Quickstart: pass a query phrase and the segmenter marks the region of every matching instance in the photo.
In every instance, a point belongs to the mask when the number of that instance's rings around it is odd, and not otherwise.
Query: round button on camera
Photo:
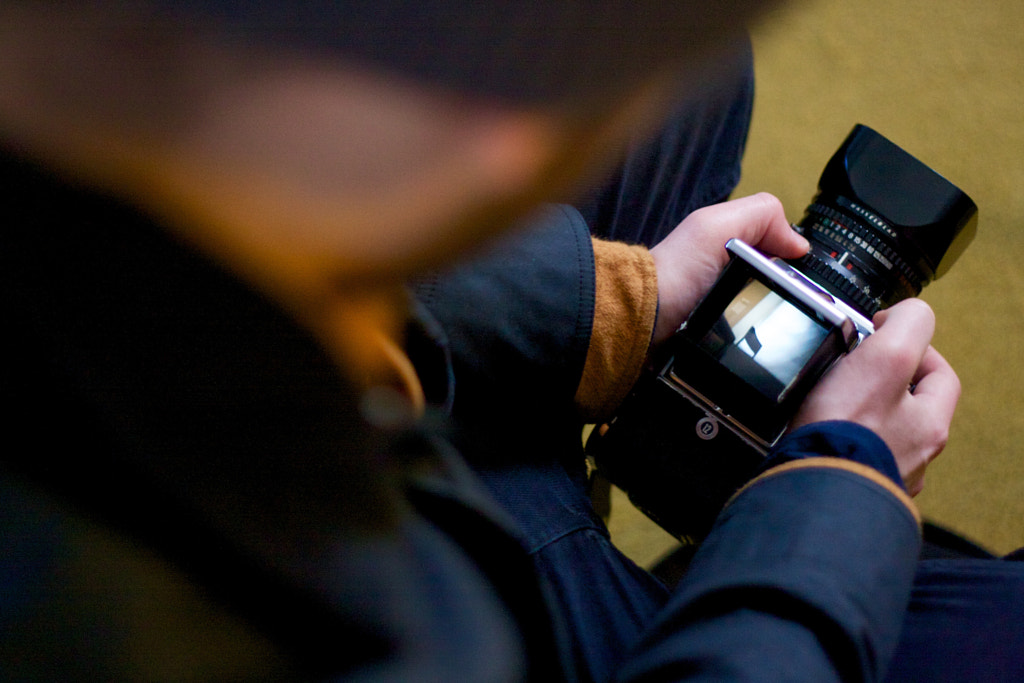
[[[696,433],[699,438],[703,440],[712,440],[717,436],[719,428],[718,421],[710,417],[704,417],[696,423]]]

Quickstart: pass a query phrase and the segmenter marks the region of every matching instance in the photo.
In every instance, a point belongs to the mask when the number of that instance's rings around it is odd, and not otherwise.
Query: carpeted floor
[[[854,4],[828,0],[805,0],[767,17],[754,33],[758,94],[739,196],[765,190],[781,198],[792,221],[799,219],[815,191],[822,167],[856,122],[872,126],[967,192],[979,206],[978,237],[950,273],[926,288],[922,297],[933,306],[939,322],[934,344],[957,369],[964,389],[947,449],[929,469],[925,490],[917,499],[925,516],[965,534],[998,553],[1024,546],[1024,44],[1019,35],[1024,23],[1024,3],[1013,0],[978,3],[967,0],[863,0]],[[672,540],[616,496],[610,526],[618,545],[641,563],[648,563],[672,546]]]

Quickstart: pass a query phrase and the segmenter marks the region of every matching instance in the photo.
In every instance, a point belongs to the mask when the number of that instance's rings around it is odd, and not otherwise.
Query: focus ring
[[[881,307],[880,301],[865,294],[863,288],[834,266],[835,261],[831,259],[823,259],[811,251],[799,260],[800,270],[823,286],[837,294],[845,302],[857,309],[868,317],[872,317]]]

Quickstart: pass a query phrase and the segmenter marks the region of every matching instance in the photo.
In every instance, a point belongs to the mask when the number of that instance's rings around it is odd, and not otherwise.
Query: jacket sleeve
[[[451,414],[456,427],[454,438],[467,460],[474,463],[522,460],[524,453],[537,453],[537,434],[553,447],[545,452],[579,455],[581,416],[575,399],[588,358],[595,318],[595,247],[587,225],[576,209],[566,205],[548,205],[492,246],[450,269],[417,281],[412,293],[446,335],[454,385]],[[638,259],[635,254],[621,254],[619,276],[629,280],[637,267],[643,268],[645,253]],[[631,378],[617,384],[626,391],[639,370],[651,331],[638,333],[643,337],[642,352],[632,354]],[[653,326],[657,287],[649,286],[643,325]],[[619,310],[633,306],[630,300],[618,301]]]
[[[579,417],[589,420],[608,416],[637,379],[647,352],[657,310],[657,287],[653,261],[645,247],[594,239],[577,209],[566,205],[548,205],[512,233],[466,262],[416,282],[413,293],[446,332],[454,373],[454,415],[462,425],[475,423],[500,411],[509,422],[522,418],[535,425],[539,414]]]
[[[455,373],[454,412],[462,415],[486,404],[486,411],[506,411],[510,418],[523,415],[532,406],[551,409],[556,401],[570,403],[583,368],[594,312],[594,257],[588,228],[576,209],[564,204],[548,206],[481,252],[449,269],[418,281],[413,293],[446,332]]]
[[[897,643],[920,550],[919,516],[907,493],[874,465],[891,457],[884,443],[870,431],[848,423],[828,423],[797,430],[776,448],[781,463],[750,483],[731,500],[692,562],[687,575],[621,674],[622,680],[881,680]]]

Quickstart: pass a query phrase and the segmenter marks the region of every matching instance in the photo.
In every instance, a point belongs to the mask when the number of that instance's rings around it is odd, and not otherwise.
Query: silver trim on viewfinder
[[[858,321],[852,316],[848,306],[843,305],[831,295],[812,283],[798,271],[782,261],[772,261],[741,240],[735,238],[726,243],[726,250],[742,259],[769,280],[783,289],[796,300],[804,304],[821,316],[826,323],[840,329],[847,346],[855,345],[859,337],[864,337],[859,328],[864,324],[873,331],[870,322],[857,313]]]

